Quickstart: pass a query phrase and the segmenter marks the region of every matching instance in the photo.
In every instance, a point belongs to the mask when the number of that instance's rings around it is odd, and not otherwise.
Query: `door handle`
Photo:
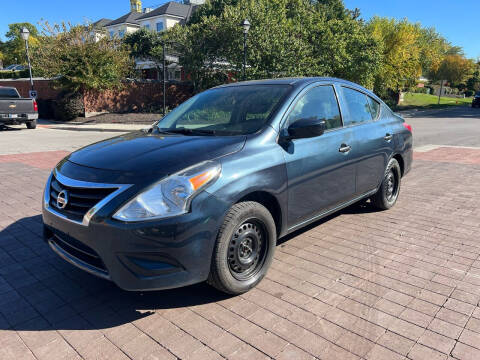
[[[351,150],[351,146],[350,146],[346,144],[341,144],[340,149],[339,147],[339,152],[343,153],[347,153]]]
[[[393,139],[393,135],[389,134],[390,133],[387,133],[384,138],[385,141],[389,142]]]

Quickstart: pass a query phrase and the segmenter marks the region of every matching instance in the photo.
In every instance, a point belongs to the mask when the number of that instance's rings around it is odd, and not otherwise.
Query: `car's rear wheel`
[[[231,294],[241,294],[256,286],[264,277],[272,261],[276,243],[276,230],[275,223],[269,211],[262,205],[256,202],[249,201],[235,204],[228,212],[218,234],[213,256],[208,283],[221,291]]]
[[[34,120],[26,122],[26,125],[28,129],[35,129],[37,126],[37,120]]]
[[[398,198],[400,192],[401,182],[401,169],[399,164],[396,159],[392,158],[389,162],[386,169],[385,173],[384,178],[380,187],[376,194],[371,198],[372,204],[376,207],[380,209],[385,210],[389,209],[394,206]]]

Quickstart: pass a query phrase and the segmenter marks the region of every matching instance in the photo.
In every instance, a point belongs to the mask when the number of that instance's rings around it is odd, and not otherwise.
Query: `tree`
[[[160,71],[163,60],[163,50],[162,45],[165,39],[164,38],[163,33],[156,32],[143,28],[135,32],[129,34],[125,37],[124,42],[128,47],[131,56],[135,59],[153,62],[158,71]]]
[[[401,89],[408,84],[415,83],[418,78],[422,75],[421,50],[419,39],[421,34],[420,25],[409,23],[406,19],[398,21],[393,19],[375,17],[368,23],[373,35],[381,45],[382,58],[381,65],[375,79],[375,91],[383,96],[387,96],[388,92],[395,92],[397,97]]]
[[[362,22],[355,19],[345,8],[341,0],[325,0],[321,1],[301,0],[219,0],[209,2],[196,12],[191,22],[186,26],[176,26],[168,32],[169,39],[176,42],[181,64],[198,89],[205,88],[224,81],[228,76],[240,73],[243,60],[243,34],[239,23],[246,18],[251,22],[252,26],[248,35],[247,75],[249,79],[294,76],[341,76],[371,87],[379,55],[377,44]]]
[[[3,49],[5,60],[5,64],[12,64],[16,63],[21,64],[26,64],[27,62],[25,51],[25,43],[20,34],[23,27],[25,27],[29,30],[30,34],[28,42],[30,49],[34,49],[39,46],[41,39],[39,35],[38,29],[33,24],[24,22],[26,23],[18,23],[10,24],[8,32],[6,34],[7,41],[3,44]]]
[[[440,65],[435,77],[436,79],[441,80],[446,80],[453,85],[457,85],[466,80],[468,76],[472,74],[475,65],[473,61],[468,59],[461,55],[447,55],[445,57]]]
[[[54,78],[57,84],[68,91],[75,92],[92,89],[103,90],[121,86],[122,81],[131,71],[133,63],[127,51],[119,40],[105,37],[96,42],[92,26],[73,26],[65,24],[51,26],[45,22],[42,46],[35,49],[32,58],[34,68],[44,76]]]

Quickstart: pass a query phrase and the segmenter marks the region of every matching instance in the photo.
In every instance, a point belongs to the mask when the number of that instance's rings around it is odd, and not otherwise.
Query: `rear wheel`
[[[231,294],[241,294],[256,286],[264,277],[272,261],[276,243],[276,230],[275,223],[269,211],[259,203],[250,201],[238,203],[232,206],[227,215],[217,237],[217,241],[213,255],[208,283],[221,291]]]
[[[37,125],[37,120],[34,120],[26,122],[26,125],[28,129],[35,129]]]
[[[385,210],[389,209],[394,206],[397,200],[400,191],[401,183],[401,169],[399,164],[396,159],[392,158],[389,162],[386,169],[383,181],[379,189],[375,195],[371,199],[374,206],[380,209]]]

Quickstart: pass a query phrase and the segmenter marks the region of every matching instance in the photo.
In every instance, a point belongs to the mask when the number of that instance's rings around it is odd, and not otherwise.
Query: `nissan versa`
[[[367,198],[378,209],[388,209],[395,204],[399,195],[401,179],[410,169],[412,161],[412,128],[395,114],[373,93],[351,82],[328,78],[300,78],[245,82],[216,87],[192,97],[147,130],[130,133],[90,145],[69,155],[56,166],[46,184],[43,203],[44,236],[50,247],[65,260],[90,273],[112,281],[125,290],[150,290],[172,288],[205,281],[224,292],[235,294],[246,292],[260,282],[272,262],[277,239],[342,208]]]

